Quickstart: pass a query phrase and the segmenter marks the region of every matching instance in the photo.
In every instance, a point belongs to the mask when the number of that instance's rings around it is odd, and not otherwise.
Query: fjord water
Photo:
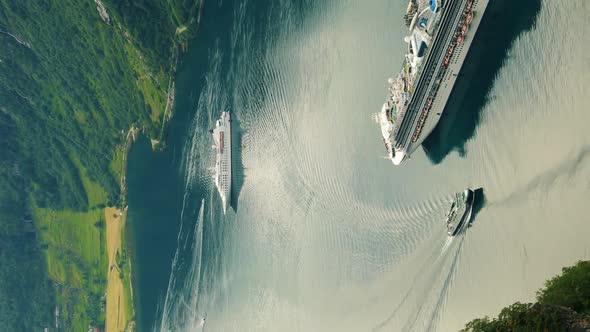
[[[201,317],[207,316],[207,331],[453,331],[472,318],[492,314],[514,301],[530,301],[545,279],[559,272],[561,267],[590,256],[589,189],[590,116],[584,89],[590,82],[589,37],[584,26],[590,7],[588,1],[523,1],[521,7],[504,5],[504,10],[516,10],[503,18],[501,10],[490,13],[487,35],[493,35],[494,25],[522,24],[522,28],[502,30],[515,34],[496,44],[506,50],[483,53],[481,63],[496,68],[481,68],[483,75],[472,74],[463,104],[476,109],[457,107],[440,125],[429,143],[429,157],[420,149],[400,168],[378,157],[386,153],[370,115],[378,110],[385,96],[387,78],[397,72],[404,56],[402,15],[406,5],[405,1],[239,1],[206,1],[200,33],[179,71],[176,111],[166,152],[153,154],[145,140],[134,146],[129,163],[129,204],[134,246],[137,311],[140,330],[171,331],[201,331]],[[208,130],[223,109],[232,112],[237,139],[234,143],[236,166],[234,208],[224,217],[211,178],[213,161]],[[466,187],[484,187],[486,202],[467,234],[448,240],[443,221],[451,194]],[[466,129],[466,134],[453,133],[454,128]]]

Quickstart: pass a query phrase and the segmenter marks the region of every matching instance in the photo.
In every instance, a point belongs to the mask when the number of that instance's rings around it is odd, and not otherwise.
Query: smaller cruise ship
[[[469,224],[471,220],[474,200],[475,194],[473,190],[469,189],[465,189],[464,191],[455,194],[451,203],[450,209],[446,216],[445,222],[447,226],[447,232],[449,236],[453,237],[461,233]]]
[[[215,128],[210,131],[213,138],[213,148],[216,152],[216,162],[214,170],[214,179],[216,187],[220,195],[222,202],[223,213],[225,215],[231,196],[232,168],[231,137],[231,118],[229,112],[222,112],[220,119],[216,120]]]

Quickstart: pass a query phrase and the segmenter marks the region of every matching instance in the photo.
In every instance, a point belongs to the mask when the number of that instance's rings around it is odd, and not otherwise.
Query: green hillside
[[[537,303],[515,303],[503,309],[497,317],[492,319],[488,317],[473,320],[466,325],[464,332],[512,332],[521,331],[525,332],[564,331],[590,331],[590,261],[580,261],[574,266],[563,268],[562,274],[547,281],[544,288],[537,292]]]
[[[178,46],[196,33],[199,1],[177,0],[93,1],[0,0],[0,141],[0,293],[9,295],[0,297],[0,331],[30,331],[53,325],[56,305],[63,331],[86,331],[89,325],[101,325],[104,320],[104,292],[107,266],[104,245],[104,207],[124,205],[121,186],[128,133],[131,127],[143,129],[153,138],[161,139],[166,116],[167,95],[171,85]],[[100,8],[108,15],[101,18]]]

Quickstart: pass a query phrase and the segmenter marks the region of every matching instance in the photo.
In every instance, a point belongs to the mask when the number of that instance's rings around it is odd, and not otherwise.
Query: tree
[[[512,332],[551,331],[567,331],[579,329],[581,330],[590,329],[590,317],[586,316],[590,311],[590,261],[580,261],[575,266],[562,268],[562,274],[547,281],[544,288],[537,292],[537,303],[523,303],[517,302],[503,309],[497,317],[492,319],[486,317],[479,319],[475,319],[466,324],[462,332],[497,332],[508,331]]]
[[[576,265],[569,267],[563,267],[561,275],[548,280],[545,284],[545,288],[537,291],[537,299],[539,303],[566,306],[578,312],[590,314],[590,261],[579,261]]]

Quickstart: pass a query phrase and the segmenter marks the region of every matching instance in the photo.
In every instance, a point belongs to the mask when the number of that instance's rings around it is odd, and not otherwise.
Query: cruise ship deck
[[[438,123],[457,80],[460,79],[460,71],[464,61],[467,56],[472,43],[476,36],[476,31],[483,18],[483,14],[488,4],[489,0],[473,0],[472,10],[474,14],[471,23],[470,31],[465,35],[463,43],[458,48],[451,58],[448,67],[444,73],[436,94],[436,97],[432,103],[429,113],[424,122],[419,138],[414,142],[410,141],[406,149],[411,155],[422,143],[434,129]]]
[[[410,0],[405,18],[411,33],[405,40],[408,44],[408,53],[400,74],[395,78],[390,78],[389,96],[375,119],[380,125],[384,143],[388,152],[388,156],[395,165],[399,165],[410,156],[432,131],[438,122],[452,91],[459,73],[484,14],[489,0]]]

